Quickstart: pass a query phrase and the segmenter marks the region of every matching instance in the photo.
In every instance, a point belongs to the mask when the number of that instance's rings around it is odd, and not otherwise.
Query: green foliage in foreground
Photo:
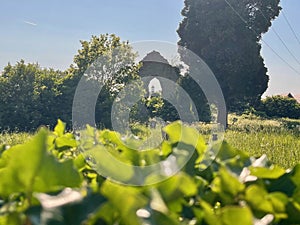
[[[232,148],[226,143],[216,142],[213,147],[208,148],[195,129],[183,125],[179,122],[172,123],[165,128],[168,138],[158,148],[140,152],[134,151],[122,143],[119,138],[120,134],[107,130],[99,131],[89,127],[79,136],[65,132],[65,124],[59,121],[53,133],[43,128],[29,142],[6,149],[3,145],[0,154],[0,225],[31,224],[66,224],[70,225],[85,224],[118,224],[122,225],[157,224],[207,224],[212,225],[235,224],[300,224],[300,164],[287,171],[280,167],[269,162],[265,156],[256,159],[241,151]],[[196,150],[188,164],[176,175],[162,182],[146,186],[125,186],[104,178],[97,174],[95,164],[95,158],[85,157],[87,152],[93,152],[99,155],[109,152],[117,159],[129,165],[147,166],[167,158],[171,154],[177,155],[178,160],[195,146]],[[108,171],[112,174],[121,174],[125,172],[105,161],[101,164],[104,170]],[[125,143],[140,142],[135,137],[122,137]],[[128,181],[137,176],[134,169],[131,173],[124,173]],[[210,163],[211,153],[220,148],[215,160]],[[184,132],[180,139],[180,131]],[[150,179],[151,175],[144,179]]]

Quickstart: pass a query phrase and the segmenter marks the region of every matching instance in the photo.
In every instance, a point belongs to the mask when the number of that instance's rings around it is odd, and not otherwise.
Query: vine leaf
[[[15,146],[5,151],[0,159],[0,197],[8,197],[13,193],[24,193],[30,196],[34,192],[49,192],[61,190],[65,187],[78,187],[81,183],[81,178],[78,172],[74,169],[72,161],[58,162],[47,150],[47,138],[48,132],[46,129],[42,128],[35,137],[31,140],[24,144]]]

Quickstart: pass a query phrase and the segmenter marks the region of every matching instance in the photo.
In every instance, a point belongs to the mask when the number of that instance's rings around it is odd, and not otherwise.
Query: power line
[[[262,39],[261,39],[264,44],[280,59],[291,69],[295,72],[300,75],[300,72],[297,70],[289,63],[274,50],[267,42]],[[226,3],[237,15],[247,26],[248,24],[248,23],[240,14],[228,1],[229,0],[224,0]],[[261,36],[251,27],[248,28],[254,32],[256,36]]]
[[[295,31],[289,21],[284,12],[283,10],[282,12],[281,12],[285,20],[292,32],[299,45],[300,45],[300,41]]]
[[[271,26],[271,29],[275,34],[286,49],[289,53],[300,66],[300,62],[297,58],[289,48],[283,40],[273,26],[272,28]],[[257,9],[261,12],[261,13],[265,20],[268,22],[268,19],[267,18],[260,8]]]

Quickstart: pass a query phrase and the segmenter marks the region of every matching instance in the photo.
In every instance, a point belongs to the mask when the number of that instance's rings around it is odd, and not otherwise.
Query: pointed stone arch
[[[149,91],[148,87],[151,80],[155,78],[159,80],[161,85],[162,91],[166,88],[163,84],[160,79],[165,78],[170,80],[174,82],[177,82],[180,76],[180,72],[178,68],[176,67],[171,66],[167,60],[158,52],[157,51],[153,51],[149,53],[142,59],[142,65],[139,71],[140,78],[144,78],[144,86],[148,93],[147,94],[149,97]]]
[[[162,88],[161,83],[157,77],[154,77],[153,79],[149,81],[148,89],[147,89],[149,93],[149,97],[161,94],[162,92]]]

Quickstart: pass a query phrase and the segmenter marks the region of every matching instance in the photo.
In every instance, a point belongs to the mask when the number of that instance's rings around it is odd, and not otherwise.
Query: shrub
[[[277,96],[273,96],[265,98],[262,102],[262,111],[264,111],[268,117],[285,117],[297,119],[300,118],[300,105],[294,98],[279,96],[278,94]]]

